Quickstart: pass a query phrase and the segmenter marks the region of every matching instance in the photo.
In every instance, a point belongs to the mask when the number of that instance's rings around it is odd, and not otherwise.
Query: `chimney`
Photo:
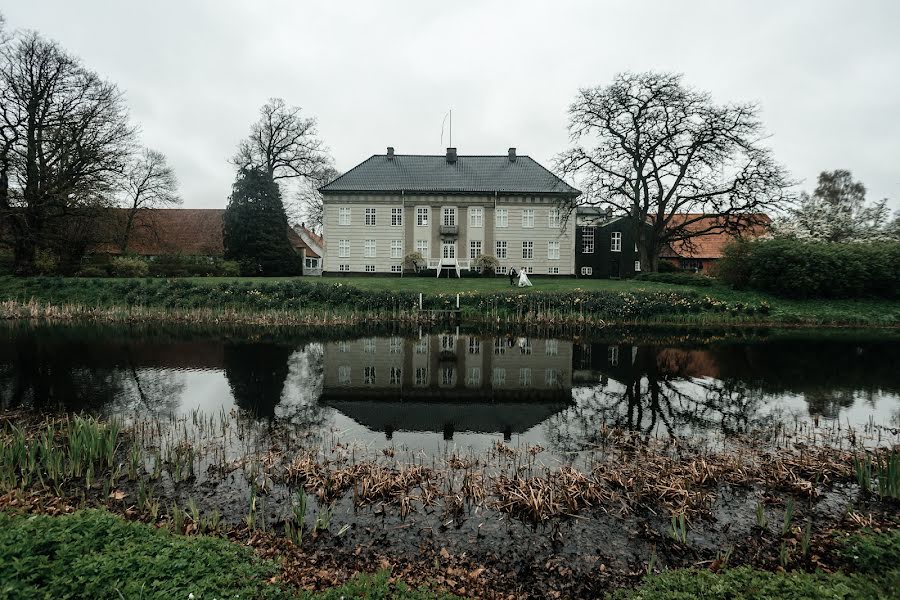
[[[446,155],[446,159],[447,163],[452,164],[457,161],[457,148],[447,148]]]
[[[513,163],[516,162],[516,147],[512,147],[507,150],[509,151],[508,152],[509,162]]]
[[[393,160],[394,156],[394,147],[387,147],[387,159],[389,160]]]

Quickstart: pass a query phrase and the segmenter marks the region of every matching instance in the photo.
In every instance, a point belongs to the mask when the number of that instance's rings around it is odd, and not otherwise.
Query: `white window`
[[[559,376],[559,371],[556,369],[549,368],[545,370],[545,385],[550,386],[556,386],[558,382]]]
[[[317,269],[318,267],[319,260],[315,258],[305,258],[305,268],[308,269]]]
[[[594,229],[589,227],[582,229],[582,253],[586,254],[590,254],[594,253]]]
[[[611,237],[611,252],[621,252],[622,235],[621,232],[612,232]]]
[[[375,353],[377,348],[377,342],[375,338],[365,338],[363,344],[363,348],[365,353]]]
[[[522,259],[533,259],[534,249],[534,241],[522,241]]]
[[[428,226],[429,222],[429,217],[430,207],[417,207],[416,212],[416,222],[417,226]]]
[[[338,342],[338,351],[341,353],[347,353],[349,349],[349,345],[347,341],[343,341]]]
[[[428,240],[416,240],[416,251],[420,253],[423,258],[429,258],[429,247]]]
[[[416,386],[427,386],[429,381],[428,376],[428,368],[418,367],[415,372],[416,376],[415,383]]]
[[[530,386],[532,382],[532,376],[531,368],[524,367],[519,369],[519,386]]]
[[[589,276],[592,275],[592,267],[582,267],[581,270],[581,275],[585,276]]]
[[[617,366],[619,362],[619,346],[608,346],[608,362],[609,366]]]
[[[456,207],[443,207],[442,212],[442,225],[450,227],[452,226],[456,226]]]
[[[452,367],[444,367],[441,371],[441,386],[451,386],[455,385],[455,369]]]
[[[442,242],[442,259],[456,259],[456,246],[455,242]]]
[[[556,275],[560,274],[560,268],[558,267],[549,267],[548,269],[548,273]]]
[[[397,385],[401,384],[402,380],[402,369],[399,367],[391,367],[390,372],[390,385]]]
[[[389,345],[389,352],[392,354],[398,354],[402,352],[403,343],[403,339],[395,336],[390,338]]]
[[[403,226],[403,208],[391,208],[391,226]]]
[[[441,352],[450,352],[455,353],[455,346],[456,336],[452,335],[442,335],[440,339],[441,339]]]
[[[367,264],[369,265],[365,265],[365,272],[367,272],[371,273],[376,272],[376,268],[375,265]]]
[[[364,241],[364,257],[369,258],[375,257],[376,253],[376,240],[369,239]]]
[[[507,272],[507,267],[505,266],[498,266],[495,270],[496,273],[501,275],[505,275]]]
[[[368,385],[374,385],[376,381],[376,371],[374,366],[369,366],[364,368],[364,383]]]
[[[416,341],[415,350],[416,354],[427,354],[429,347],[429,337],[423,337]]]
[[[349,272],[350,270],[350,265],[348,264],[340,264],[339,267],[339,271],[345,272]]]
[[[494,368],[492,374],[492,384],[496,386],[497,385],[505,385],[506,379],[506,372],[505,368]]]
[[[391,248],[391,258],[403,258],[403,240],[392,240],[390,248]]]
[[[508,255],[507,251],[508,247],[507,241],[503,240],[504,241],[498,240],[496,243],[496,258],[501,259],[507,259]]]
[[[641,264],[640,260],[636,260],[634,263],[634,268],[635,272],[641,272]]]
[[[545,354],[548,356],[558,356],[559,352],[559,341],[554,339],[550,339],[545,341]]]
[[[508,209],[504,208],[497,208],[495,211],[495,227],[500,228],[504,228],[508,227]]]
[[[401,273],[402,271],[402,265],[396,264],[392,264],[390,268],[392,273]]]
[[[553,260],[558,260],[560,257],[560,241],[548,241],[548,259]]]
[[[346,258],[350,256],[350,240],[340,239],[338,245],[338,255],[342,258]]]
[[[522,228],[533,228],[535,224],[535,209],[523,209],[522,216]]]
[[[494,342],[494,355],[502,355],[506,353],[507,345],[506,339],[502,337],[497,337]]]
[[[376,208],[365,208],[365,224],[368,226],[376,226]]]
[[[470,240],[470,259],[475,259],[482,254],[482,241],[478,240]]]
[[[338,373],[339,383],[343,385],[349,385],[351,382],[351,367],[348,365],[342,365],[338,367]]]
[[[481,367],[471,367],[468,371],[467,384],[470,386],[480,386],[481,382]]]
[[[521,354],[526,355],[532,355],[532,343],[530,339],[526,338],[520,344],[520,350]]]
[[[468,212],[469,214],[469,227],[483,227],[483,215],[484,215],[482,207],[471,207]]]
[[[339,225],[343,226],[347,226],[351,224],[351,207],[339,207]]]
[[[557,229],[561,227],[561,213],[560,209],[556,208],[552,208],[549,210],[548,227]]]
[[[481,351],[481,343],[479,339],[475,337],[469,337],[468,342],[468,350],[469,354],[478,355]]]

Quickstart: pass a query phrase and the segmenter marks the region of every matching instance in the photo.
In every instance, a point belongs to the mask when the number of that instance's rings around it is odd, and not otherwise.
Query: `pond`
[[[458,331],[356,332],[277,332],[159,327],[42,326],[7,324],[0,345],[0,406],[75,411],[130,418],[229,412],[236,407],[241,414],[261,422],[289,423],[305,427],[311,434],[356,442],[372,448],[397,447],[429,453],[446,452],[448,447],[479,451],[502,441],[514,446],[539,445],[554,453],[574,452],[594,443],[601,427],[617,427],[655,436],[705,436],[751,432],[778,424],[808,422],[818,425],[900,428],[900,337],[847,332],[768,332],[738,335],[601,332],[593,336],[550,336]]]

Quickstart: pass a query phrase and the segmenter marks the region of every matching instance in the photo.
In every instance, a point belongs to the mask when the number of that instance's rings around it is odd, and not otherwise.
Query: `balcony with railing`
[[[439,234],[443,236],[454,237],[459,235],[459,229],[458,225],[441,225],[439,229]]]

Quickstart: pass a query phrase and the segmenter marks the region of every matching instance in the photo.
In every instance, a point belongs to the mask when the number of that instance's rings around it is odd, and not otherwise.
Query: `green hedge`
[[[638,274],[634,279],[636,280],[700,287],[709,287],[713,285],[713,280],[709,277],[692,273],[684,272],[650,272]]]
[[[287,311],[307,309],[320,310],[344,309],[366,311],[413,311],[418,308],[419,294],[411,291],[377,291],[363,289],[350,284],[313,282],[300,279],[273,282],[233,281],[211,284],[184,279],[72,279],[39,277],[22,280],[23,292],[19,300],[37,299],[58,304],[117,305],[137,305],[168,308],[229,308],[254,311],[278,310]],[[691,291],[642,291],[626,292],[573,290],[565,292],[470,292],[459,294],[462,309],[486,316],[496,314],[504,315],[551,314],[607,319],[636,320],[660,316],[709,312],[740,314],[768,314],[769,304],[720,300]],[[423,309],[455,308],[457,294],[433,294],[423,296]]]
[[[718,277],[737,289],[753,289],[793,298],[816,298],[897,297],[900,293],[900,243],[895,242],[843,244],[782,239],[774,239],[731,244],[725,248],[724,255],[718,266]]]

